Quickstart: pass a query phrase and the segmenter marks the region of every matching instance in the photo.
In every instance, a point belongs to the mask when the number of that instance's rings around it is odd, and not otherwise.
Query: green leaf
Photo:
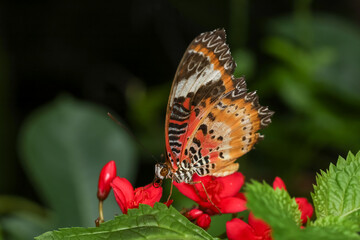
[[[309,224],[304,230],[304,239],[335,239],[333,240],[342,239],[360,239],[360,237],[357,233],[359,230],[359,226],[353,222],[341,217],[337,216],[330,216],[326,217],[317,219],[314,223]]]
[[[355,157],[351,152],[349,152],[346,160],[341,157],[340,156],[336,165],[330,164],[328,171],[321,171],[317,176],[316,180],[317,184],[314,188],[314,192],[312,195],[316,214],[318,218],[322,218],[330,216],[337,216],[353,220],[359,223],[360,221],[360,153],[359,151]]]
[[[272,187],[265,183],[262,184],[256,181],[252,181],[252,183],[246,185],[246,196],[248,201],[247,205],[249,209],[253,212],[255,216],[261,218],[270,225],[274,232],[274,237],[279,236],[287,231],[290,232],[300,227],[301,222],[300,218],[301,214],[295,201],[295,199],[290,197],[287,191],[278,189],[274,190]]]
[[[132,141],[124,130],[113,122],[107,115],[108,110],[92,104],[79,101],[67,96],[61,96],[51,103],[37,110],[26,120],[20,135],[20,152],[24,168],[33,182],[42,200],[54,211],[55,221],[53,227],[80,226],[93,226],[98,214],[97,208],[98,202],[96,197],[98,177],[102,167],[110,160],[115,160],[117,164],[118,175],[129,179],[133,178],[136,165],[135,151]],[[113,196],[109,196],[104,205],[105,217],[112,217],[116,213],[121,213],[115,201]]]
[[[172,207],[169,208],[165,205],[157,202],[152,209],[149,205],[140,205],[138,209],[130,209],[127,215],[122,215],[117,217],[113,220],[107,221],[97,228],[71,228],[61,229],[57,231],[48,232],[36,238],[37,240],[48,239],[129,239],[213,239],[206,231],[193,224],[176,210]]]

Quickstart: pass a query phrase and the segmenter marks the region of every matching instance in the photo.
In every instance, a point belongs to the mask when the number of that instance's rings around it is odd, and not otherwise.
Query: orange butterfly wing
[[[177,70],[168,102],[165,128],[166,148],[172,171],[176,171],[180,166],[187,167],[186,163],[192,163],[198,174],[202,176],[206,175],[223,176],[230,174],[238,169],[238,165],[233,162],[239,157],[249,151],[260,137],[257,131],[270,123],[270,117],[273,113],[266,108],[259,106],[255,92],[247,93],[246,85],[243,78],[235,79],[233,73],[236,65],[230,53],[230,49],[226,43],[226,36],[223,28],[209,32],[204,33],[195,38],[186,51]]]

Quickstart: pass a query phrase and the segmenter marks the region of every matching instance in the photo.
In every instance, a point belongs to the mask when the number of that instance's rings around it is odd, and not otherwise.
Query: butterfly
[[[155,165],[155,181],[161,183],[163,179],[169,178],[178,183],[192,183],[192,177],[195,173],[202,177],[208,175],[218,177],[230,175],[238,170],[239,166],[235,161],[250,150],[258,140],[264,137],[257,131],[271,124],[271,116],[275,113],[266,107],[260,106],[256,92],[248,92],[244,77],[235,78],[233,74],[236,67],[236,63],[231,55],[229,47],[226,43],[226,34],[224,29],[217,29],[213,31],[202,33],[191,42],[181,60],[174,78],[167,106],[165,128],[166,150],[166,161]]]

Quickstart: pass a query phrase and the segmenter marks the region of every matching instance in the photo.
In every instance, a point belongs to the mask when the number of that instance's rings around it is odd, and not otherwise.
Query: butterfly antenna
[[[133,139],[142,149],[143,150],[148,154],[158,163],[159,161],[149,150],[144,147],[144,146],[130,130],[130,129],[125,126],[124,124],[119,121],[109,112],[107,114],[113,121],[124,129]]]

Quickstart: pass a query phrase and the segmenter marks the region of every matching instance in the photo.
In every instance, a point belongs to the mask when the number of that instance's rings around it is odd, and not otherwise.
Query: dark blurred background
[[[240,161],[240,171],[249,179],[265,180],[271,183],[276,175],[283,178],[291,195],[309,197],[316,172],[327,167],[349,151],[356,153],[360,148],[360,2],[356,0],[339,1],[331,0],[258,1],[238,0],[184,1],[177,0],[127,1],[1,1],[0,6],[0,123],[0,239],[26,239],[57,227],[92,226],[97,213],[96,185],[101,166],[114,158],[118,167],[118,175],[129,179],[137,188],[152,181],[155,161],[149,152],[159,159],[164,150],[164,128],[165,110],[173,76],[187,45],[200,33],[222,27],[226,29],[231,50],[238,66],[235,73],[237,77],[246,75],[249,90],[258,90],[261,105],[267,105],[276,112],[271,125],[261,132],[267,137]],[[107,220],[120,211],[112,199],[109,204]],[[175,193],[175,207],[192,204]],[[106,116],[108,110],[126,126],[120,127]],[[148,151],[138,146],[125,128],[132,132]],[[210,230],[214,235],[218,230]]]

